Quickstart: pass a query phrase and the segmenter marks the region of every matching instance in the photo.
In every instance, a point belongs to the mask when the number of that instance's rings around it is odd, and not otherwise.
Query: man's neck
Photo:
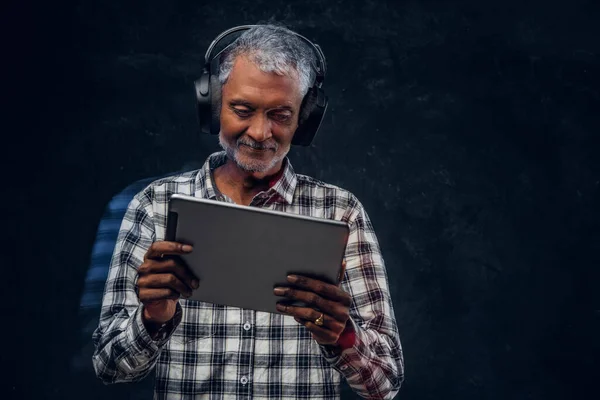
[[[249,205],[256,194],[269,189],[271,180],[278,176],[283,166],[283,162],[280,163],[270,171],[262,174],[252,173],[240,169],[232,160],[228,159],[226,163],[216,168],[213,174],[215,184],[218,190],[232,199],[236,204]]]

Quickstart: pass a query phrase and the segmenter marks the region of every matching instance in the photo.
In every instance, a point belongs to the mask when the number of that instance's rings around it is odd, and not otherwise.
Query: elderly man
[[[366,398],[393,398],[403,382],[404,365],[402,350],[390,296],[384,264],[370,220],[360,202],[346,190],[294,172],[287,155],[295,135],[302,127],[308,102],[303,101],[315,81],[316,54],[296,33],[280,26],[258,25],[247,30],[222,54],[218,70],[219,94],[219,142],[225,151],[209,156],[202,168],[155,181],[135,196],[129,205],[119,232],[104,293],[100,323],[94,334],[95,352],[92,360],[98,377],[106,383],[139,381],[155,367],[155,398],[299,398],[328,399],[339,398],[341,377],[359,395]],[[345,221],[351,228],[344,258],[346,273],[339,287],[301,276],[289,276],[291,287],[273,289],[283,299],[303,301],[306,307],[277,305],[281,315],[187,300],[199,283],[177,256],[194,251],[189,245],[164,241],[167,203],[172,193]]]

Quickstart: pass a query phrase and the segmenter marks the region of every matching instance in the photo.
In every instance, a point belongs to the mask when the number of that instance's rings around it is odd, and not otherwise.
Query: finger
[[[158,241],[152,243],[145,255],[145,259],[157,259],[161,258],[165,255],[177,255],[186,254],[190,253],[194,248],[190,245],[176,242],[166,241]]]
[[[323,315],[323,323],[320,327],[331,330],[337,333],[341,333],[345,327],[345,323],[343,323],[332,316],[313,309],[312,308],[292,306],[281,303],[277,303],[277,310],[285,314],[293,316],[298,319],[309,321],[314,321]]]
[[[298,288],[319,294],[322,297],[342,304],[349,307],[351,303],[351,297],[339,287],[316,279],[298,275],[288,275],[288,281]]]
[[[188,297],[192,295],[192,289],[174,274],[168,273],[162,274],[152,274],[139,277],[137,284],[140,289],[147,288],[154,288],[158,289],[163,288],[167,288],[171,289],[185,297]]]
[[[340,303],[325,299],[313,292],[298,289],[291,287],[286,288],[275,288],[274,293],[276,295],[284,296],[287,298],[294,300],[299,301],[318,309],[322,312],[328,314],[341,321],[345,321],[349,313],[348,307]]]
[[[172,299],[177,299],[181,296],[177,292],[172,289],[168,288],[140,288],[138,297],[139,297],[140,302],[145,303],[159,300]]]
[[[317,326],[314,322],[295,318],[297,322],[305,326],[311,333],[313,337],[319,344],[326,345],[332,345],[336,343],[340,335],[332,331],[321,326]]]
[[[183,260],[176,258],[172,258],[161,261],[145,261],[138,269],[138,273],[142,276],[154,274],[162,274],[169,273],[174,275],[191,289],[197,289],[199,285],[199,281],[189,268],[183,265]]]

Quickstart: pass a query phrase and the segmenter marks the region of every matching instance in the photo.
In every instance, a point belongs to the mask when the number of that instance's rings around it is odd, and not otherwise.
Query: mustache
[[[258,142],[250,138],[246,137],[240,137],[237,141],[237,146],[244,145],[251,147],[258,150],[264,150],[271,149],[277,151],[278,147],[277,143],[274,141]]]

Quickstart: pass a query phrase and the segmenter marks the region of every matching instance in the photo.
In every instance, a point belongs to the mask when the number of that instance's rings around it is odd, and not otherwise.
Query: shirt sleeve
[[[345,276],[342,282],[342,288],[351,295],[353,300],[350,310],[350,323],[356,334],[354,346],[337,353],[327,346],[320,346],[321,352],[333,368],[342,374],[353,391],[363,398],[376,399],[391,399],[397,394],[404,379],[404,358],[389,290],[386,270],[377,239],[369,218],[359,201],[353,198],[353,206],[349,220],[350,232],[345,254],[346,268]]]
[[[103,297],[99,326],[94,332],[93,337],[95,348],[93,363],[96,374],[104,383],[129,382],[142,380],[155,365],[161,350],[181,320],[181,307],[178,305],[175,317],[161,329],[156,339],[151,338],[142,321],[143,306],[139,301],[135,289],[138,267],[142,264],[146,251],[155,239],[155,235],[150,196],[147,192],[143,191],[136,195],[130,202],[122,222],[115,248],[111,261]]]

